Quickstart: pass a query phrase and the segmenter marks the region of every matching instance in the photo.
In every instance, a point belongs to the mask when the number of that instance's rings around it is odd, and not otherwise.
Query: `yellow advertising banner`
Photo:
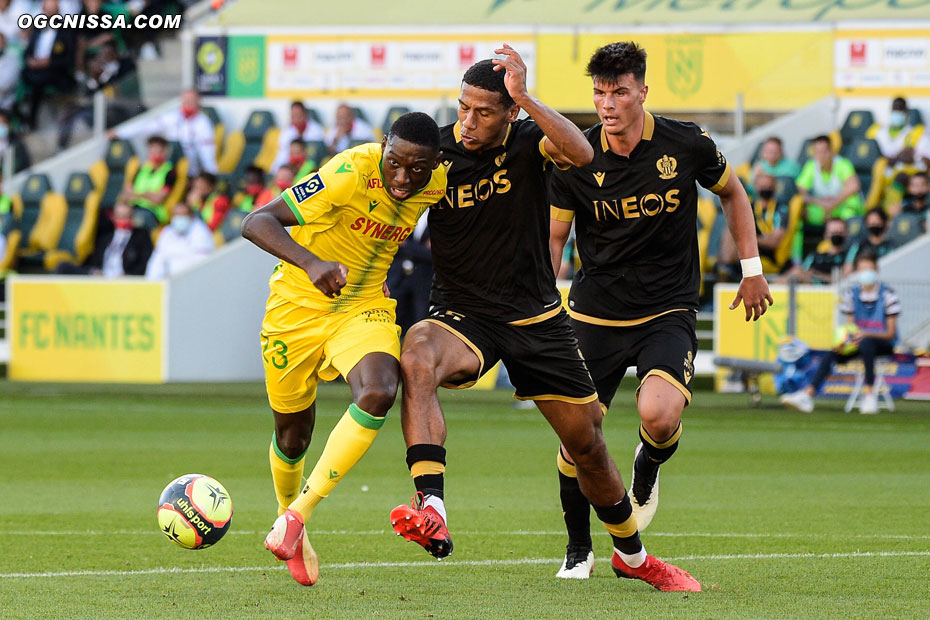
[[[738,94],[742,94],[744,108],[752,110],[791,110],[803,107],[833,93],[833,34],[829,31],[759,32],[697,34],[633,34],[619,30],[613,33],[539,34],[537,46],[537,95],[546,103],[561,111],[582,112],[593,111],[591,79],[585,75],[586,64],[597,48],[614,41],[635,40],[648,54],[646,82],[649,87],[646,108],[667,111],[709,111],[735,108]]]
[[[14,380],[41,381],[124,382],[156,383],[163,381],[163,284],[154,282],[111,282],[94,279],[72,278],[67,279],[14,277],[8,283],[8,337],[11,347],[9,377]]]
[[[788,289],[786,285],[771,285],[770,289],[775,302],[758,321],[745,322],[742,309],[729,311],[729,305],[735,297],[738,287],[734,284],[717,284],[714,290],[714,322],[715,326],[714,353],[718,356],[773,362],[777,360],[779,346],[786,340],[789,303]],[[796,337],[815,349],[831,349],[835,322],[836,294],[830,287],[798,286],[796,297]]]

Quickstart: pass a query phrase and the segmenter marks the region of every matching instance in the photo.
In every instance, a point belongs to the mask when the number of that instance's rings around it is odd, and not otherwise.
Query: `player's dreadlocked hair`
[[[406,141],[438,151],[440,147],[440,136],[439,129],[435,121],[427,114],[420,112],[409,112],[398,117],[391,126],[388,135],[388,141],[395,137],[401,138]]]
[[[515,104],[506,87],[505,82],[505,69],[495,71],[492,60],[488,59],[477,62],[464,73],[463,82],[469,85],[489,91],[499,93],[504,108],[509,108]]]
[[[634,42],[629,42],[615,42],[599,48],[592,56],[586,67],[586,73],[589,77],[612,84],[617,82],[622,75],[632,73],[637,82],[644,83],[646,71],[646,51]]]

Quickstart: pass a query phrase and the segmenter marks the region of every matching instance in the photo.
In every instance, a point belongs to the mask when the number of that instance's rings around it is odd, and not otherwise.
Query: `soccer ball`
[[[859,331],[858,327],[854,324],[846,323],[837,327],[834,333],[834,350],[841,355],[851,355],[857,352],[858,348],[858,343],[854,342],[853,338]]]
[[[233,509],[231,499],[223,485],[213,478],[200,474],[187,474],[172,481],[162,492],[158,502],[157,515],[159,527],[166,537],[185,549],[201,549],[211,546],[220,540],[229,528]]]

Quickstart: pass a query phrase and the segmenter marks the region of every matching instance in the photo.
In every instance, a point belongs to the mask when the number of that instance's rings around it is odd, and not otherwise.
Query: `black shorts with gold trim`
[[[515,391],[515,398],[523,400],[557,400],[576,403],[585,403],[597,400],[595,387],[581,354],[577,340],[570,326],[567,314],[563,309],[547,319],[544,315],[540,321],[517,325],[496,321],[483,317],[463,314],[446,308],[434,307],[425,321],[439,325],[458,337],[477,355],[480,365],[478,375],[458,384],[443,384],[448,388],[464,388],[472,386],[479,378],[499,361],[504,362]]]
[[[692,396],[691,384],[694,372],[694,360],[697,350],[696,325],[696,313],[690,309],[664,313],[639,324],[625,325],[597,319],[597,324],[590,322],[592,317],[571,316],[570,323],[575,332],[601,401],[605,406],[609,406],[627,369],[634,365],[641,385],[647,376],[659,375],[680,390],[689,404]]]

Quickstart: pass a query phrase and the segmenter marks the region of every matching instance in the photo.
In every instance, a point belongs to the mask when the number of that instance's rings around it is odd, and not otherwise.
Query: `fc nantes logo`
[[[677,160],[673,157],[671,157],[666,154],[656,162],[656,166],[660,173],[658,178],[665,180],[670,180],[677,176],[676,167],[677,169]]]
[[[693,354],[690,350],[684,360],[684,378],[686,384],[690,383],[692,377],[694,372],[693,359]]]
[[[669,88],[673,93],[682,99],[687,99],[698,92],[702,86],[703,76],[703,40],[698,37],[669,37],[667,45],[667,58],[666,81]]]

